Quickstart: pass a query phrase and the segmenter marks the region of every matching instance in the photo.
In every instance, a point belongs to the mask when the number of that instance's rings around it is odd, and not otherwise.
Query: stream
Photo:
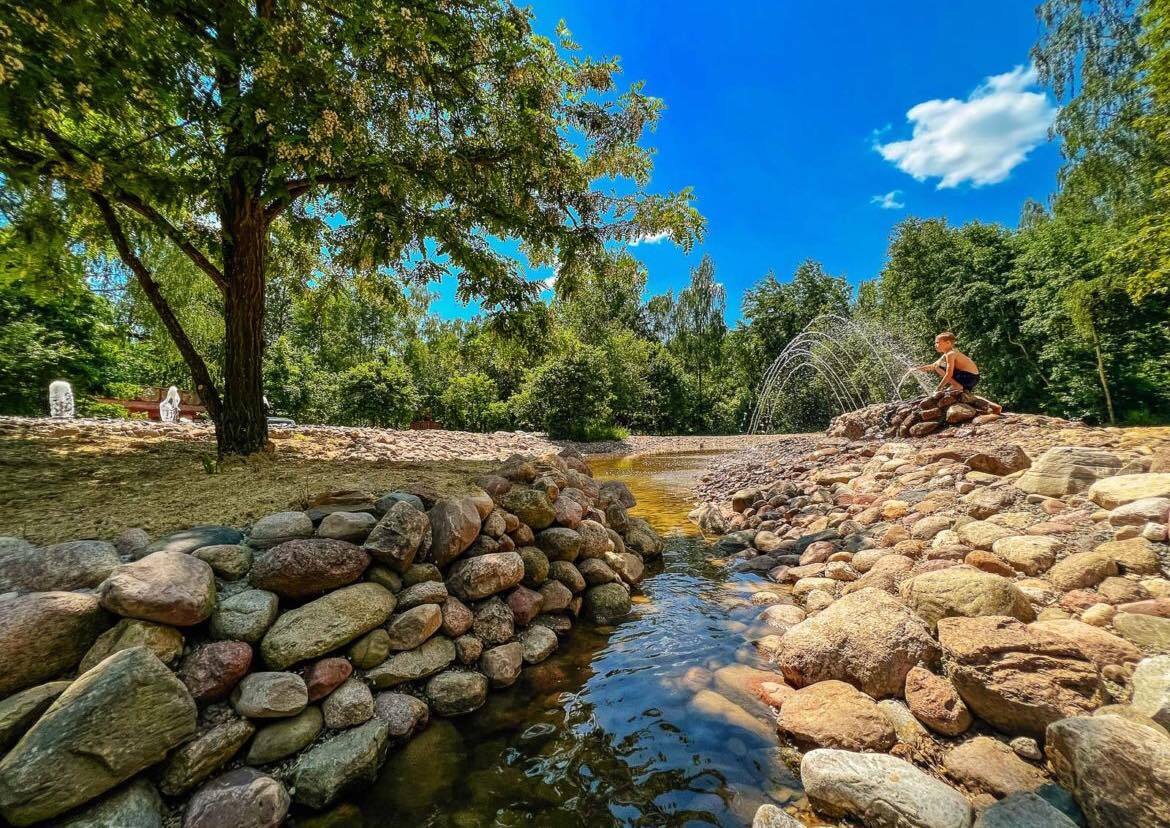
[[[648,519],[667,540],[663,560],[650,565],[630,616],[614,626],[579,625],[553,658],[525,670],[514,688],[491,694],[485,708],[458,720],[434,718],[424,731],[391,755],[377,782],[331,815],[330,825],[399,826],[620,826],[748,825],[762,803],[789,804],[800,799],[799,781],[783,766],[767,708],[759,703],[746,718],[740,709],[724,709],[706,672],[734,664],[760,665],[748,638],[760,608],[747,603],[759,576],[731,573],[726,566],[709,560],[708,548],[685,518],[692,505],[691,486],[713,455],[708,452],[591,460],[596,477],[625,480],[639,502],[632,513]]]

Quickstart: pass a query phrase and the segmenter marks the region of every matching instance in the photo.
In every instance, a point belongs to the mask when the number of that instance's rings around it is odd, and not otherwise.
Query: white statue
[[[74,397],[70,383],[63,380],[52,381],[49,387],[49,398],[50,416],[54,418],[69,419],[74,418]]]
[[[175,423],[179,422],[180,407],[181,401],[177,387],[172,385],[169,388],[165,399],[159,403],[159,407],[160,419],[162,422]]]

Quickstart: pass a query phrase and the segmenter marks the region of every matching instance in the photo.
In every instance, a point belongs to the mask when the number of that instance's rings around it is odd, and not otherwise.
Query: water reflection
[[[640,501],[636,511],[668,536],[664,561],[651,567],[631,617],[612,627],[579,626],[555,657],[526,671],[515,687],[492,695],[487,706],[471,716],[453,720],[435,719],[423,733],[392,755],[378,781],[357,799],[325,817],[331,825],[380,826],[574,826],[745,825],[763,802],[790,804],[798,797],[798,781],[784,765],[768,707],[749,695],[740,697],[715,678],[715,670],[736,664],[761,665],[746,637],[760,609],[747,601],[758,576],[729,574],[723,566],[710,561],[702,540],[692,533],[684,518],[690,507],[689,482],[711,458],[707,453],[650,457],[595,464],[596,476],[624,479]]]

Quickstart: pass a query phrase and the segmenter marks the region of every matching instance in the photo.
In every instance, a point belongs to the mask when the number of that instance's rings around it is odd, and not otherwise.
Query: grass
[[[487,461],[392,462],[336,456],[304,457],[288,446],[275,453],[215,465],[204,462],[216,453],[212,443],[108,437],[98,442],[79,437],[47,439],[0,437],[0,536],[21,536],[39,544],[89,538],[112,539],[125,529],[139,526],[155,537],[200,523],[220,523],[243,527],[268,513],[304,507],[311,496],[331,490],[356,489],[378,495],[418,480],[445,494],[467,490],[470,479],[499,464]]]

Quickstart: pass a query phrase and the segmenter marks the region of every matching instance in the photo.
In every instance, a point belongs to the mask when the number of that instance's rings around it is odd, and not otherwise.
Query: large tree
[[[111,248],[136,281],[173,338],[216,425],[220,453],[253,453],[267,440],[262,381],[266,285],[275,223],[324,247],[335,273],[392,275],[422,283],[455,272],[461,299],[479,298],[490,308],[518,308],[533,300],[539,288],[497,241],[517,238],[530,265],[555,265],[566,285],[604,254],[604,245],[664,231],[686,247],[702,228],[688,191],[660,196],[647,193],[651,153],[638,142],[659,116],[660,104],[635,85],[620,96],[613,91],[618,62],[584,59],[563,29],[558,43],[534,34],[530,13],[502,0],[434,0],[404,3],[379,0],[60,0],[13,0],[0,6],[0,172],[22,206],[66,219],[78,242]],[[222,295],[224,327],[222,383],[218,383],[168,302],[144,249],[165,239]]]

